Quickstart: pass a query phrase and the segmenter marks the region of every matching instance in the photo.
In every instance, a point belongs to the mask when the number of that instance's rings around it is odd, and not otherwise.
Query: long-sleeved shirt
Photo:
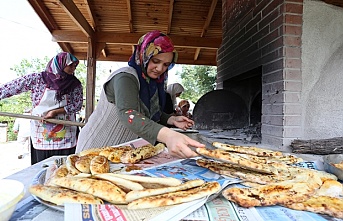
[[[86,125],[82,128],[80,132],[76,150],[77,153],[87,149],[108,146],[112,146],[129,141],[136,138],[140,137],[153,144],[156,142],[158,133],[163,126],[163,125],[167,125],[167,121],[170,115],[162,113],[160,121],[156,122],[150,119],[150,113],[144,106],[139,97],[139,84],[136,71],[131,67],[126,67],[118,70],[110,76],[105,84],[98,104],[95,110],[90,117]],[[158,99],[157,95],[154,99]]]
[[[43,80],[41,73],[32,73],[18,78],[4,84],[0,86],[0,100],[6,98],[13,96],[13,95],[17,95],[21,93],[30,91],[31,93],[32,106],[34,107],[38,105],[43,95],[46,88],[46,84]],[[80,110],[81,110],[83,101],[83,96],[82,85],[80,85],[67,95],[67,104],[64,108],[67,114],[75,113]]]
[[[31,121],[31,136],[34,148],[44,150],[48,150],[65,149],[75,147],[76,143],[76,126],[60,125],[36,121]],[[46,105],[45,101],[48,96],[52,101],[55,97],[49,97],[50,94],[55,95],[56,91],[47,89],[41,73],[32,73],[13,80],[0,86],[0,99],[7,98],[21,93],[30,91],[33,109],[33,115],[36,108],[42,109],[42,102]],[[82,108],[83,98],[82,85],[79,85],[70,92],[64,95],[65,99],[62,106],[60,106],[62,102],[55,102],[55,106],[44,106],[43,110],[50,110],[59,107],[63,107],[67,114],[60,114],[55,117],[56,118],[64,120],[75,120],[75,113]],[[48,91],[48,94],[44,94]]]

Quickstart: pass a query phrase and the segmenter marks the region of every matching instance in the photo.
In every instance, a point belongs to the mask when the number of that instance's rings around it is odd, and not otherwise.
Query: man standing
[[[21,145],[22,149],[20,154],[18,155],[18,159],[21,159],[26,156],[24,155],[29,155],[30,151],[30,119],[18,118],[15,121],[13,128],[13,132],[17,134],[17,142]],[[25,109],[23,114],[26,115],[31,115],[31,109],[27,108],[29,109]]]

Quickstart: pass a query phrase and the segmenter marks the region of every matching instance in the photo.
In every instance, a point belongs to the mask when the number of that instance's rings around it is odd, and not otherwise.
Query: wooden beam
[[[53,18],[48,10],[42,1],[32,0],[28,0],[29,4],[32,6],[34,10],[50,32],[53,30],[58,29],[58,25],[55,22]]]
[[[91,21],[91,25],[93,28],[93,30],[97,30],[97,26],[96,22],[94,18],[94,14],[93,11],[90,6],[89,1],[90,0],[84,0],[85,5],[89,16]]]
[[[196,48],[194,58],[194,60],[197,60],[200,53],[200,48]]]
[[[169,35],[171,30],[171,26],[173,14],[174,8],[174,0],[170,0],[169,7],[168,21],[167,34]]]
[[[86,90],[86,101],[85,116],[86,122],[91,114],[94,110],[95,104],[95,100],[96,70],[96,43],[94,43],[92,38],[89,38],[87,56],[86,54],[87,60],[87,69]]]
[[[207,58],[195,60],[191,57],[186,57],[188,58],[180,57],[182,58],[178,58],[177,64],[197,65],[201,65],[216,66],[217,64],[216,58],[210,58],[212,59]],[[107,56],[105,57],[101,56],[97,58],[97,61],[108,61],[123,62],[127,62],[132,54],[133,53],[131,53],[126,55],[120,54],[122,55],[114,54],[107,54]],[[75,52],[74,55],[80,60],[85,60],[87,57],[87,53],[77,52]]]
[[[213,16],[213,14],[215,10],[217,4],[217,0],[212,0],[211,6],[208,13],[206,20],[203,27],[202,32],[200,37],[204,37],[207,31]],[[194,60],[197,60],[200,53],[200,48],[197,48],[195,51]]]
[[[74,51],[72,47],[71,47],[69,43],[60,42],[58,43],[62,50],[62,51],[71,53],[72,55],[74,52]]]
[[[69,0],[59,0],[61,6],[64,10],[70,17],[81,30],[87,37],[89,37],[93,38],[94,34],[94,31],[87,21],[83,15],[77,7],[73,1]]]
[[[129,23],[130,33],[133,33],[133,26],[132,13],[131,4],[130,0],[126,0],[127,4],[128,19]]]
[[[212,3],[207,16],[205,23],[202,30],[201,37],[204,37],[207,31],[213,16],[213,14],[215,10],[217,4],[217,0],[212,0]]]
[[[221,38],[215,38],[197,37],[174,35],[169,35],[171,38],[175,46],[179,47],[190,48],[200,48],[219,49],[221,42]],[[139,39],[143,34],[136,33],[127,33],[105,32],[96,32],[95,34],[98,42],[105,42],[108,44],[135,45]],[[71,42],[86,43],[87,41],[86,37],[81,32],[73,31],[52,30],[53,41],[58,42]]]

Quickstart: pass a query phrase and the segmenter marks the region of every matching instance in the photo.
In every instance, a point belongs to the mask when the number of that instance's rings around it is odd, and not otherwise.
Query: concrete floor
[[[12,142],[0,142],[0,153],[1,151],[0,158],[0,179],[4,178],[21,170],[31,165],[30,156],[28,155],[21,159],[18,159],[18,155],[22,154],[21,151],[22,149],[20,145],[15,141],[10,141]]]

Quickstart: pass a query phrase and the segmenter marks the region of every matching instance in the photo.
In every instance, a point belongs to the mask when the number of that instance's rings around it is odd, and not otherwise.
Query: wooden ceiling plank
[[[132,16],[131,1],[129,0],[126,1],[127,3],[128,19],[129,23],[130,33],[133,33],[133,25]]]
[[[85,18],[77,7],[73,1],[67,0],[59,0],[61,6],[70,17],[76,24],[87,37],[93,38],[94,34],[94,31]]]
[[[169,35],[170,33],[172,22],[173,13],[174,9],[174,0],[170,0],[169,7],[168,22],[167,34]]]

